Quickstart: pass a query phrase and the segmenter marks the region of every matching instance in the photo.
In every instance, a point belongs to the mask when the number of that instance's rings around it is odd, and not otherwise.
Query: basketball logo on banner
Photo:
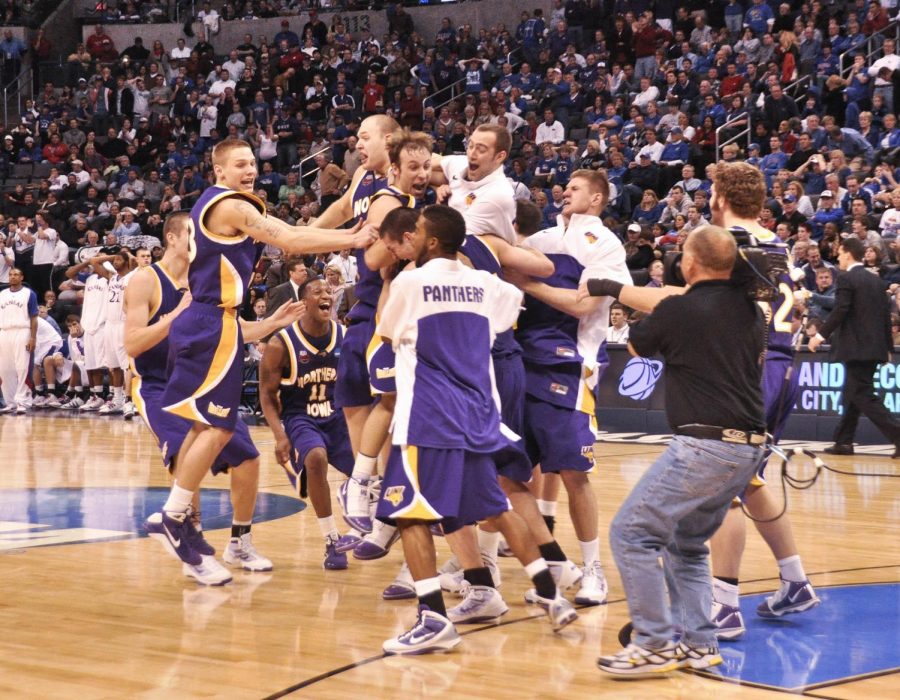
[[[619,394],[636,401],[641,401],[650,397],[662,373],[663,364],[659,361],[635,357],[626,364],[619,378],[618,389]]]

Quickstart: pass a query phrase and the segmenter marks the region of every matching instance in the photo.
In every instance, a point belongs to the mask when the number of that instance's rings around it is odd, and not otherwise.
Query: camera
[[[779,294],[779,283],[789,274],[786,250],[778,246],[760,246],[750,234],[744,231],[733,231],[738,246],[737,255],[731,276],[732,283],[745,287],[749,299],[770,302],[776,300]],[[664,258],[664,285],[687,286],[681,268],[682,252],[668,251]]]

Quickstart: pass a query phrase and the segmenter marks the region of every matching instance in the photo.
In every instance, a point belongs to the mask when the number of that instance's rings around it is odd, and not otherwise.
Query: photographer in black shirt
[[[633,642],[619,654],[599,658],[598,667],[603,671],[624,678],[651,677],[687,666],[698,669],[720,664],[715,628],[710,619],[711,595],[707,541],[719,527],[733,498],[748,484],[763,456],[765,421],[760,387],[764,337],[764,317],[758,305],[731,278],[737,250],[733,235],[720,227],[707,226],[690,233],[685,246],[682,268],[689,290],[661,301],[650,315],[632,327],[629,348],[637,356],[661,355],[666,362],[666,411],[674,436],[669,446],[643,476],[616,515],[610,527],[611,546],[623,583],[634,628]],[[673,643],[673,610],[683,628],[681,641]],[[659,568],[658,557],[663,556],[664,568]]]

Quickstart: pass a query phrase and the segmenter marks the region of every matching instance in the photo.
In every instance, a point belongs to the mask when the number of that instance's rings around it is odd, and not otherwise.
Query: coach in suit
[[[301,288],[311,279],[315,279],[317,275],[308,269],[301,258],[292,258],[285,262],[288,272],[288,281],[272,288],[268,291],[267,306],[267,317],[272,315],[280,306],[287,302],[299,300]]]
[[[838,261],[842,274],[838,275],[835,305],[831,313],[819,329],[819,333],[809,341],[809,349],[813,352],[834,333],[835,358],[845,365],[845,379],[843,389],[843,414],[834,435],[834,445],[824,451],[829,454],[846,455],[853,454],[853,441],[860,414],[867,416],[895,447],[893,458],[900,457],[900,423],[885,407],[875,392],[873,376],[878,364],[888,361],[893,344],[891,332],[889,307],[884,284],[879,277],[866,270],[862,263],[864,246],[858,238],[847,238],[840,243]]]

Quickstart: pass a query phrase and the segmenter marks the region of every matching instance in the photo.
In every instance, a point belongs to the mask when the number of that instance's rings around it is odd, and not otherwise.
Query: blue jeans
[[[691,646],[716,646],[715,628],[710,619],[711,601],[711,577],[706,543],[723,521],[731,501],[750,481],[765,452],[762,448],[675,435],[667,449],[645,473],[618,511],[610,527],[611,549],[622,579],[634,628],[634,642],[646,648],[660,648],[673,638],[673,624],[683,631],[682,639]]]

